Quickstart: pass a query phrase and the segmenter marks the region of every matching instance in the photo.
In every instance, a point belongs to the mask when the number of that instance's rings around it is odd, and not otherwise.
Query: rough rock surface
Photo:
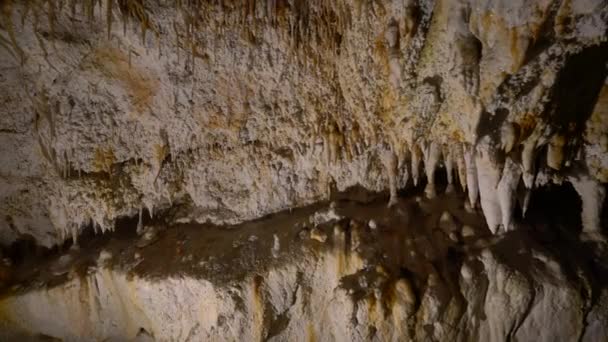
[[[231,1],[105,1],[1,1],[0,56],[0,242],[31,238],[47,247],[77,235],[87,225],[104,231],[113,229],[117,218],[170,207],[182,209],[182,220],[231,224],[328,198],[333,191],[359,185],[373,191],[390,190],[393,203],[398,189],[428,179],[427,196],[434,196],[434,170],[440,166],[448,170],[448,181],[468,189],[473,208],[478,199],[492,231],[510,230],[516,195],[546,183],[572,181],[584,200],[585,230],[597,232],[605,191],[597,185],[608,181],[607,53],[608,6],[605,0],[401,0],[303,1],[299,0]]]
[[[603,341],[608,338],[608,270],[606,266],[606,243],[582,242],[574,235],[565,235],[569,227],[551,224],[548,232],[542,232],[537,225],[493,237],[480,214],[467,213],[461,205],[464,194],[426,200],[397,201],[389,210],[384,200],[365,204],[341,200],[335,205],[301,209],[233,227],[229,230],[210,226],[182,225],[159,231],[160,239],[141,248],[135,246],[136,233],[107,233],[104,241],[83,239],[80,249],[65,249],[61,254],[34,260],[17,268],[14,285],[0,300],[0,339],[57,338],[66,341],[225,341],[229,340],[266,341]],[[447,235],[459,233],[464,225],[475,231],[475,237],[462,237],[462,241],[454,242]],[[454,226],[442,227],[442,211],[451,213]],[[309,236],[313,228],[328,237],[323,242]],[[66,269],[65,273],[49,273],[58,266]],[[372,230],[367,224],[372,218],[376,224]]]
[[[608,247],[601,231],[606,222],[605,198],[608,179],[608,4],[606,0],[270,0],[174,1],[154,0],[0,0],[0,247],[0,311],[0,339],[127,340],[239,340],[608,341]],[[539,195],[555,183],[581,198],[538,214]],[[388,193],[388,201],[359,204],[352,188]],[[331,199],[349,189],[348,200],[305,207]]]

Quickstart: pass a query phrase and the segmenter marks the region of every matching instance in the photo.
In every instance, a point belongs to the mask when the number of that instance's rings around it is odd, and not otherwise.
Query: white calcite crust
[[[436,195],[435,169],[446,168],[450,185],[456,169],[459,182],[468,192],[472,209],[480,204],[492,229],[511,229],[514,191],[520,175],[526,188],[534,189],[537,175],[551,168],[561,180],[585,177],[603,184],[608,181],[608,130],[606,112],[605,53],[608,10],[604,1],[417,0],[347,1],[247,1],[245,5],[202,2],[196,8],[146,0],[140,15],[124,21],[116,1],[103,0],[94,8],[46,5],[41,1],[7,3],[2,12],[0,71],[0,239],[4,244],[29,235],[47,247],[76,236],[88,225],[101,232],[114,229],[117,217],[136,216],[145,208],[150,216],[163,209],[180,207],[178,222],[194,221],[230,224],[330,198],[331,194],[357,185],[372,191],[390,190],[390,205],[396,204],[397,190],[427,180],[427,196]],[[585,96],[569,95],[576,84],[590,83]],[[494,153],[480,157],[478,143],[484,139]],[[587,207],[585,216],[598,212]]]

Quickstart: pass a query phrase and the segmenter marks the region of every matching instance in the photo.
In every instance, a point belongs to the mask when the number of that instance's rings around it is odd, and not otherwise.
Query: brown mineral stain
[[[253,304],[252,302],[253,311],[252,315],[253,315],[254,334],[256,335],[256,340],[260,341],[263,339],[264,321],[264,301],[262,295],[262,291],[263,279],[260,275],[255,275],[252,280],[252,296]]]
[[[568,27],[569,21],[572,15],[571,4],[570,0],[563,1],[561,6],[555,17],[555,28],[557,35],[561,35],[565,34]]]
[[[510,50],[511,56],[513,61],[511,67],[511,73],[515,73],[519,67],[521,63],[522,55],[520,50],[519,47],[518,35],[517,28],[514,28],[510,30]]]
[[[367,305],[369,322],[373,325],[377,322],[378,322],[377,308],[378,303],[374,295],[369,295],[371,296],[367,297],[365,301]]]
[[[519,122],[518,122],[521,128],[521,137],[526,137],[530,135],[536,126],[536,121],[534,113],[526,113],[522,118]]]
[[[316,338],[313,324],[311,323],[310,322],[307,326],[307,341],[310,342],[316,342]]]
[[[112,147],[104,148],[98,147],[95,152],[93,163],[93,167],[96,172],[107,172],[109,173],[112,166],[116,160]]]
[[[465,140],[462,131],[458,129],[459,130],[453,130],[451,134],[452,139],[455,141],[460,142],[464,142]]]
[[[128,54],[122,50],[111,46],[101,46],[93,52],[90,62],[92,67],[100,72],[107,78],[117,80],[129,95],[131,104],[137,113],[141,113],[148,108],[157,91],[159,81],[147,76],[144,71],[130,63]]]
[[[159,164],[163,162],[168,155],[169,153],[169,149],[167,145],[155,144],[154,146],[155,152],[155,156],[156,160]]]
[[[388,48],[385,43],[384,38],[385,31],[383,31],[375,38],[374,45],[374,52],[381,64],[380,66],[383,74],[387,76],[389,73],[389,57]]]
[[[6,308],[10,308],[12,304],[11,302],[14,301],[10,298],[2,298],[4,299],[0,299],[0,323],[5,324],[8,326],[9,324],[13,324],[15,323],[11,316],[10,312],[11,311]]]

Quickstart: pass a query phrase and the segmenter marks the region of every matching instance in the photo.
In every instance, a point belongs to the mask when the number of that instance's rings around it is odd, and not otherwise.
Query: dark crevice
[[[571,136],[576,137],[581,136],[585,128],[585,123],[591,115],[608,73],[606,66],[608,59],[608,42],[597,46],[587,48],[568,58],[564,67],[559,74],[552,93],[552,103],[549,120],[558,130],[565,131]]]
[[[526,217],[526,221],[536,227],[557,227],[561,230],[565,230],[570,232],[574,235],[580,233],[582,227],[580,215],[582,209],[582,204],[579,196],[571,184],[566,182],[561,185],[549,185],[538,188],[533,191],[531,196],[530,203]],[[545,235],[548,238],[560,230],[554,230],[550,235]],[[547,229],[541,228],[541,232]]]

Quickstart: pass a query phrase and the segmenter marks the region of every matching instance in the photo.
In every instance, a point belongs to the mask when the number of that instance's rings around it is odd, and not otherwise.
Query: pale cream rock
[[[472,271],[470,267],[467,263],[463,263],[460,270],[461,277],[466,281],[470,281],[473,277],[473,275]]]
[[[310,232],[310,238],[317,241],[321,243],[325,243],[327,239],[327,234],[322,230],[318,228],[312,228]]]
[[[468,146],[463,146],[463,151],[466,169],[466,183],[470,207],[474,208],[477,204],[479,196],[479,190],[477,170],[475,158],[475,152],[472,147]]]
[[[273,245],[271,251],[273,258],[278,258],[280,250],[280,241],[279,237],[275,234],[273,236]],[[312,238],[312,234],[311,232],[311,236]],[[325,241],[320,241],[323,242]]]
[[[582,201],[582,213],[581,215],[583,227],[583,232],[591,233],[600,231],[601,227],[600,223],[601,219],[601,214],[606,194],[605,188],[594,179],[584,175],[570,177],[569,180],[579,195]]]
[[[373,230],[377,229],[378,228],[378,224],[377,224],[376,220],[372,219],[373,220],[369,220],[368,225],[369,228]]]
[[[547,149],[547,165],[552,168],[556,170],[562,169],[561,168],[564,160],[563,149],[566,142],[564,135],[555,134],[550,140]]]
[[[427,181],[427,185],[425,189],[425,193],[428,198],[433,198],[436,196],[435,177],[435,171],[438,165],[441,160],[441,150],[439,145],[435,142],[430,142],[426,148],[422,149],[424,154],[424,162],[425,170]]]
[[[481,206],[489,228],[492,233],[496,234],[502,219],[502,212],[497,191],[497,186],[500,180],[500,169],[495,160],[496,156],[493,154],[497,152],[490,144],[489,139],[484,139],[477,148],[475,163],[478,178]]]
[[[517,189],[520,182],[521,174],[521,168],[513,162],[511,158],[507,158],[505,161],[501,179],[497,187],[496,192],[498,197],[502,219],[502,226],[505,231],[513,230],[512,217],[515,207],[517,195]]]

